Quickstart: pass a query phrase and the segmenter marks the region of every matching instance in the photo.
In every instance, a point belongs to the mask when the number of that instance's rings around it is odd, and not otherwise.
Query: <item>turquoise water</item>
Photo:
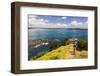
[[[50,43],[51,42],[55,40],[60,40],[60,41],[66,38],[71,38],[86,39],[87,41],[88,37],[88,30],[84,29],[73,29],[59,28],[52,28],[54,29],[50,28],[51,29],[29,29],[28,33],[28,37],[29,41],[33,40],[44,39],[48,39]],[[49,49],[47,45],[42,45],[36,48],[32,47],[30,47],[28,49],[28,59],[29,59],[34,56],[38,54],[39,52],[48,51]]]

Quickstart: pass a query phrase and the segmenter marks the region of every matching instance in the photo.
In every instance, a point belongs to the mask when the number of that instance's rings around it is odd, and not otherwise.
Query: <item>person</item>
[[[73,51],[74,49],[73,54],[74,56],[75,54],[75,52],[77,48],[77,39],[75,39],[73,43],[73,49],[74,47]]]

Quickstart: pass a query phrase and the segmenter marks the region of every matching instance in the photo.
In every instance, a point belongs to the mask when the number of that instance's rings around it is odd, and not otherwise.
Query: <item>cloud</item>
[[[46,19],[41,19],[43,18],[39,19],[38,20],[37,16],[30,16],[29,19],[29,27],[32,28],[64,28],[68,25],[67,24],[59,23],[54,23],[50,22]]]
[[[75,20],[70,22],[69,24],[57,22],[55,23],[51,22],[50,23],[48,19],[38,18],[37,17],[37,16],[30,15],[29,18],[29,28],[74,28],[87,29],[88,27],[87,22],[85,23],[80,22],[76,21]],[[68,17],[61,17],[62,19],[66,19]]]
[[[82,25],[84,23],[81,22],[73,21],[72,20],[71,25]]]
[[[88,26],[87,22],[84,23],[76,21],[72,21],[70,24],[70,28],[74,28],[87,29],[88,27]]]
[[[37,19],[37,16],[29,16],[29,27],[33,27],[45,25],[48,23],[48,20],[45,20],[41,18],[42,19]]]

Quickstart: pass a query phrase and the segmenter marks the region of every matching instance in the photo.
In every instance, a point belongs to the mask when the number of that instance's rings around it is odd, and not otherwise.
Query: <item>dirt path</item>
[[[74,49],[73,44],[69,44],[70,47],[67,49],[66,50],[66,57],[70,59],[71,57],[71,59],[74,58],[75,58]]]

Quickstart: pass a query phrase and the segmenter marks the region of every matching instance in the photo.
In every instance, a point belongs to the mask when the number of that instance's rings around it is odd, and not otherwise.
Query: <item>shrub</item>
[[[50,51],[59,47],[62,45],[62,42],[59,42],[55,41],[51,43],[50,42],[49,47]]]
[[[61,45],[65,45],[64,46],[69,44],[73,42],[73,40],[69,38],[65,38],[61,43]]]
[[[82,39],[78,39],[77,42],[77,47],[78,45],[77,49],[81,51],[82,50],[87,50],[88,48],[88,42],[87,41]]]

